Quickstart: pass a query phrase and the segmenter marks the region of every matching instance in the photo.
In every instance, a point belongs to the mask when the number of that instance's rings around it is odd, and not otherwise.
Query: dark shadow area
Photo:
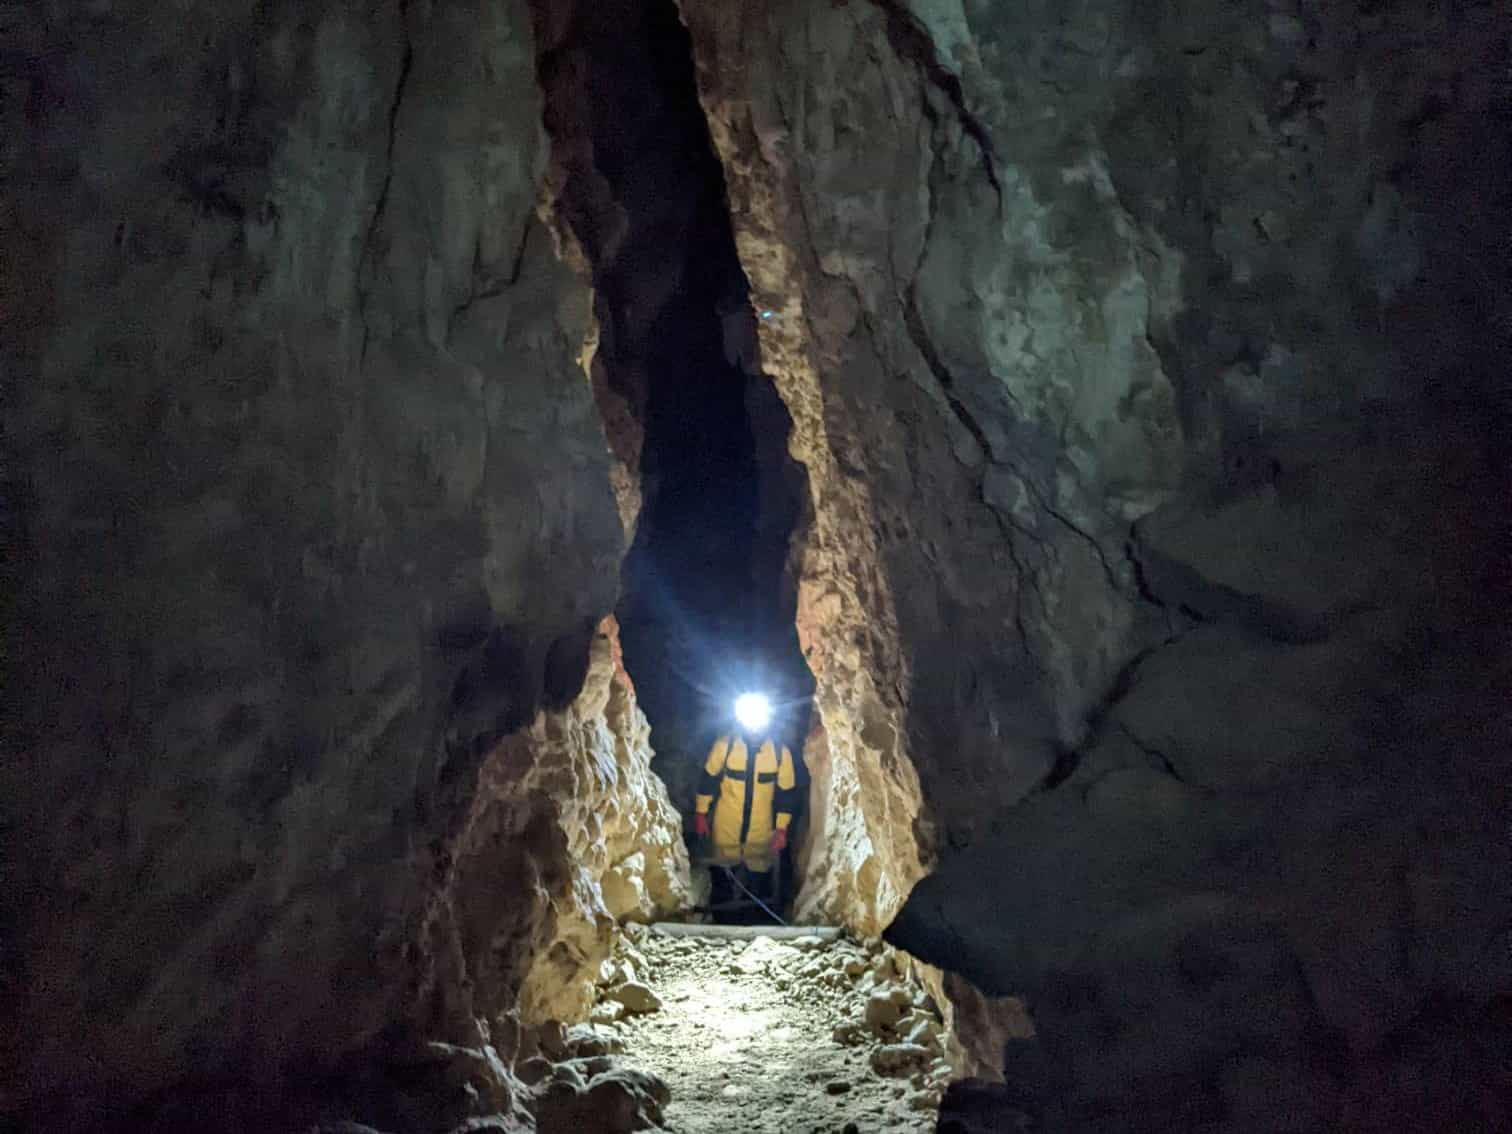
[[[761,375],[754,312],[731,228],[723,176],[697,96],[689,39],[672,2],[585,1],[544,14],[540,70],[554,150],[566,173],[559,204],[592,263],[601,338],[594,365],[597,391],[614,451],[640,472],[641,508],[618,611],[626,664],[653,730],[656,766],[677,806],[689,815],[701,764],[714,739],[732,726],[733,698],[744,690],[764,690],[779,709],[772,736],[793,750],[804,800],[807,778],[800,756],[814,683],[802,659],[794,625],[797,590],[787,566],[789,542],[806,498],[805,471],[786,454],[791,421],[770,380]]]

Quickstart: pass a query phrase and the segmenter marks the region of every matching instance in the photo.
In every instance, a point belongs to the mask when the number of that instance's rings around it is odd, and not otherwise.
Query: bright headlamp
[[[734,710],[736,718],[742,727],[753,732],[758,732],[766,728],[772,717],[772,707],[769,699],[762,693],[748,692],[740,695],[735,701]]]

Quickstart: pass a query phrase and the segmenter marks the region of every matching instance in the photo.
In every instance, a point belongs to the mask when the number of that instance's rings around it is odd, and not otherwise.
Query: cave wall
[[[616,920],[650,921],[675,914],[693,903],[681,820],[660,780],[651,773],[650,729],[623,666],[617,623],[610,616],[595,635],[582,691],[566,709],[541,713],[530,726],[505,738],[486,758],[466,816],[447,849],[446,875],[427,908],[424,936],[438,960],[425,975],[432,992],[424,1001],[444,1005],[461,1001],[467,1010],[488,1019],[507,1011],[522,1028],[583,1019],[591,1007],[600,964],[609,954]]]
[[[552,965],[565,988],[597,960],[609,917],[676,901],[678,881],[636,869],[637,846],[685,871],[673,816],[648,769],[644,718],[604,668],[624,534],[610,482],[611,459],[580,355],[593,333],[590,290],[549,209],[549,169],[529,12],[511,0],[53,5],[5,12],[0,282],[3,298],[5,590],[4,762],[5,1110],[57,1128],[141,1120],[174,1090],[278,1092],[284,1079],[320,1077],[367,1048],[425,1037],[477,1043],[470,1019],[519,1006],[527,1017],[566,1010],[530,966]]]
[[[795,752],[806,730],[805,701],[811,690],[793,630],[794,585],[786,576],[789,532],[806,496],[801,467],[787,457],[788,413],[761,370],[753,311],[732,235],[720,163],[696,91],[686,31],[671,0],[534,4],[546,125],[560,179],[557,207],[586,256],[594,282],[598,338],[591,368],[615,459],[623,513],[633,517],[632,544],[622,571],[624,590],[617,612],[641,701],[655,727],[658,770],[684,813],[691,813],[698,776],[709,746],[729,725],[730,701],[748,686],[766,688],[779,702],[798,707],[778,723]]]
[[[954,2],[684,3],[705,104],[726,168],[741,255],[763,308],[763,357],[795,419],[793,454],[809,468],[814,514],[801,550],[800,628],[819,686],[831,828],[811,848],[809,907],[864,925],[898,916],[889,937],[915,953],[1031,1003],[1039,1045],[1016,1045],[1008,1077],[1045,1117],[1077,1129],[1392,1129],[1393,1114],[1478,1125],[1499,1105],[1489,1054],[1505,1036],[1509,968],[1507,643],[1495,613],[1506,600],[1508,257],[1498,223],[1508,204],[1507,12],[1494,4],[1364,3],[1314,9],[1257,0],[996,5]]]

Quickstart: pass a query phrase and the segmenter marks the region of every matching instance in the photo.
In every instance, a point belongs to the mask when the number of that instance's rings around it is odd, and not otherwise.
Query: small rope
[[[782,927],[788,924],[758,897],[743,885],[736,876],[732,868],[722,866],[718,868],[723,870],[735,886],[745,894]],[[780,864],[774,866],[774,870],[780,870]]]

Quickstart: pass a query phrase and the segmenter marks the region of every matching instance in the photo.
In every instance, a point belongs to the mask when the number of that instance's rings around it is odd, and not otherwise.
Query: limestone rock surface
[[[452,969],[438,969],[431,977],[439,990],[470,984],[484,989],[515,990],[516,999],[476,1004],[478,1012],[515,1011],[526,1028],[552,1020],[575,1022],[588,1014],[602,963],[610,954],[616,915],[606,904],[605,879],[631,880],[642,901],[630,914],[648,919],[675,914],[689,901],[689,868],[678,819],[661,784],[649,771],[648,728],[615,664],[614,622],[607,618],[593,642],[581,694],[564,710],[542,714],[529,728],[506,739],[485,761],[473,806],[454,847],[451,870],[431,910],[428,932],[439,944],[454,938],[463,944]]]
[[[894,920],[890,940],[995,992],[1025,995],[1047,1065],[1037,1101],[1002,1096],[1004,1109],[1102,1129],[1373,1129],[1506,1112],[1485,1056],[1503,1034],[1508,990],[1510,653],[1498,612],[1505,604],[1509,443],[1504,361],[1512,347],[1511,268],[1492,221],[1512,200],[1508,163],[1505,5],[1292,7],[1261,0],[1000,5],[904,0],[814,5],[683,1],[745,266],[762,307],[761,353],[794,417],[793,454],[809,468],[813,511],[799,540],[801,634],[818,682],[814,800],[827,814],[809,835],[801,909],[863,925]],[[1478,1069],[1470,1088],[1428,1054],[1441,1047]],[[1397,1074],[1423,1086],[1412,1101],[1377,1087]],[[1304,1085],[1265,1111],[1266,1083]]]
[[[930,1132],[945,1084],[963,1071],[969,1060],[928,995],[919,966],[879,942],[863,943],[843,934],[831,937],[737,940],[672,933],[631,923],[615,944],[617,964],[631,964],[662,1003],[657,1013],[626,1016],[605,1028],[623,1041],[623,1060],[666,1078],[672,1095],[663,1112],[667,1127],[676,1130],[739,1130],[757,1134],[779,1134],[791,1130],[838,1130],[854,1117],[874,1128]],[[909,1032],[918,1029],[917,1044],[896,1027],[869,1028],[864,1017],[872,994],[887,1003],[908,1004]],[[614,965],[599,991],[601,1005],[620,995]]]
[[[594,333],[589,289],[551,211],[531,11],[519,0],[234,5],[192,1],[4,8],[0,270],[5,392],[3,776],[5,951],[2,1103],[7,1124],[190,1129],[217,1108],[172,1109],[173,1092],[228,1099],[218,1129],[278,1125],[248,1099],[347,1071],[396,1035],[477,1046],[473,1020],[505,1009],[557,1013],[608,934],[604,876],[631,889],[614,914],[647,917],[680,903],[687,869],[665,794],[647,776],[646,727],[628,688],[613,682],[600,620],[613,606],[624,542],[604,433],[580,355]]]

